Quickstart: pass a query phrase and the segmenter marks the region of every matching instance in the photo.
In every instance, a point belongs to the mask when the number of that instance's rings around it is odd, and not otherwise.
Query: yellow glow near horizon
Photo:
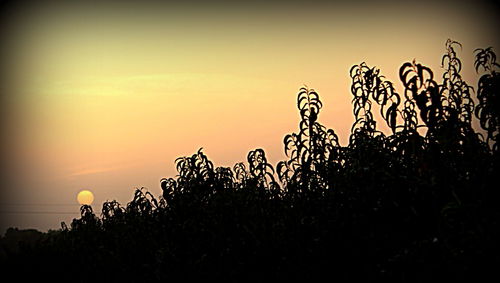
[[[79,192],[77,196],[77,201],[78,199],[79,204],[84,205],[91,205],[94,199],[94,196],[92,192],[88,190],[83,190]]]

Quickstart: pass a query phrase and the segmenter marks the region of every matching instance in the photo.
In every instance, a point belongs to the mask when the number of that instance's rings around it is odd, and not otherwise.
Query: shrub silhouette
[[[478,91],[477,96],[479,103],[476,108],[475,113],[481,124],[481,127],[487,131],[487,141],[493,141],[493,150],[498,151],[498,135],[500,128],[500,100],[497,93],[499,93],[500,87],[500,74],[494,69],[500,67],[496,61],[496,56],[491,47],[484,49],[475,49],[476,54],[475,67],[477,73],[482,68],[486,73],[481,76],[478,85]]]
[[[475,69],[484,71],[478,85],[476,107],[472,98],[474,91],[461,77],[462,66],[456,52],[459,43],[448,39],[442,62],[443,72],[442,83],[438,83],[431,69],[415,61],[404,63],[398,72],[404,91],[401,96],[376,67],[370,67],[364,62],[351,68],[354,122],[348,145],[341,146],[334,131],[318,123],[322,104],[318,92],[305,86],[298,91],[297,105],[300,115],[298,132],[285,135],[283,142],[287,159],[278,163],[275,169],[267,160],[264,150],[258,149],[249,152],[246,163],[237,163],[233,168],[215,167],[201,149],[191,156],[178,158],[175,162],[178,174],[175,178],[163,178],[160,183],[163,193],[158,199],[144,189],[136,190],[132,201],[123,207],[116,201],[104,202],[100,218],[89,206],[81,206],[81,218],[73,220],[69,228],[64,224],[61,231],[41,240],[39,246],[11,256],[6,263],[14,270],[28,266],[43,274],[66,275],[81,281],[91,278],[115,281],[163,281],[179,279],[219,279],[241,281],[256,279],[344,279],[370,281],[385,279],[399,281],[423,281],[429,278],[447,280],[475,280],[488,276],[499,262],[499,226],[498,191],[494,186],[498,174],[499,86],[496,58],[491,48],[476,50]],[[392,132],[387,134],[377,129],[371,106],[378,107],[382,118]],[[471,127],[475,116],[487,134],[486,139]]]

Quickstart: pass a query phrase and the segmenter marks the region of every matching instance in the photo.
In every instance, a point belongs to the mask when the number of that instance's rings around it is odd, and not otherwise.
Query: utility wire
[[[73,212],[61,211],[11,211],[5,210],[7,211],[0,211],[0,214],[69,214],[67,215],[71,214],[76,215],[81,213],[78,211]]]

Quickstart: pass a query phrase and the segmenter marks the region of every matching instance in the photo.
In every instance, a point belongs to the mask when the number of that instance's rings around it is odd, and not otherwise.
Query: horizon
[[[176,176],[174,161],[179,156],[190,156],[202,147],[215,166],[231,166],[245,159],[250,150],[263,147],[272,165],[283,159],[283,136],[296,130],[299,121],[295,95],[304,84],[320,93],[324,106],[318,120],[339,135],[341,145],[346,145],[354,118],[352,112],[349,71],[351,66],[364,62],[375,67],[403,93],[397,70],[403,63],[414,59],[434,70],[437,81],[441,81],[441,58],[448,38],[462,43],[457,55],[462,61],[462,74],[465,81],[476,89],[478,76],[473,68],[473,49],[491,47],[498,53],[500,45],[496,33],[495,7],[486,1],[455,4],[448,2],[417,4],[386,1],[380,5],[347,4],[271,6],[263,12],[256,7],[231,6],[221,10],[204,6],[194,8],[157,4],[145,5],[126,3],[118,13],[115,6],[104,4],[90,7],[82,3],[53,4],[12,7],[10,17],[2,18],[2,38],[7,38],[0,53],[5,65],[2,73],[3,169],[4,179],[0,207],[2,236],[9,227],[44,231],[61,228],[59,223],[79,216],[77,193],[85,188],[95,195],[93,206],[97,213],[104,201],[115,199],[123,205],[130,201],[136,187],[145,187],[155,196],[161,195],[160,178]],[[409,9],[420,17],[404,17]],[[74,214],[69,210],[60,207],[76,207]],[[353,22],[351,14],[360,17]],[[384,122],[377,125],[386,130]]]

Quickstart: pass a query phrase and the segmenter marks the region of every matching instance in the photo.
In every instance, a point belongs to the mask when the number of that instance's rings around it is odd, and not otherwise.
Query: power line
[[[63,203],[0,203],[0,206],[80,206],[80,204],[74,203],[75,204]]]
[[[82,205],[75,203],[14,203],[0,203],[0,214],[42,214],[65,215],[80,215],[79,207]],[[67,207],[71,209],[74,208],[74,211],[63,211],[57,210],[58,206],[60,208]],[[49,207],[56,208],[56,210],[43,210]]]
[[[81,214],[77,211],[73,212],[61,211],[0,211],[0,214],[58,214],[60,215],[65,214],[70,215],[68,214],[76,215]]]

